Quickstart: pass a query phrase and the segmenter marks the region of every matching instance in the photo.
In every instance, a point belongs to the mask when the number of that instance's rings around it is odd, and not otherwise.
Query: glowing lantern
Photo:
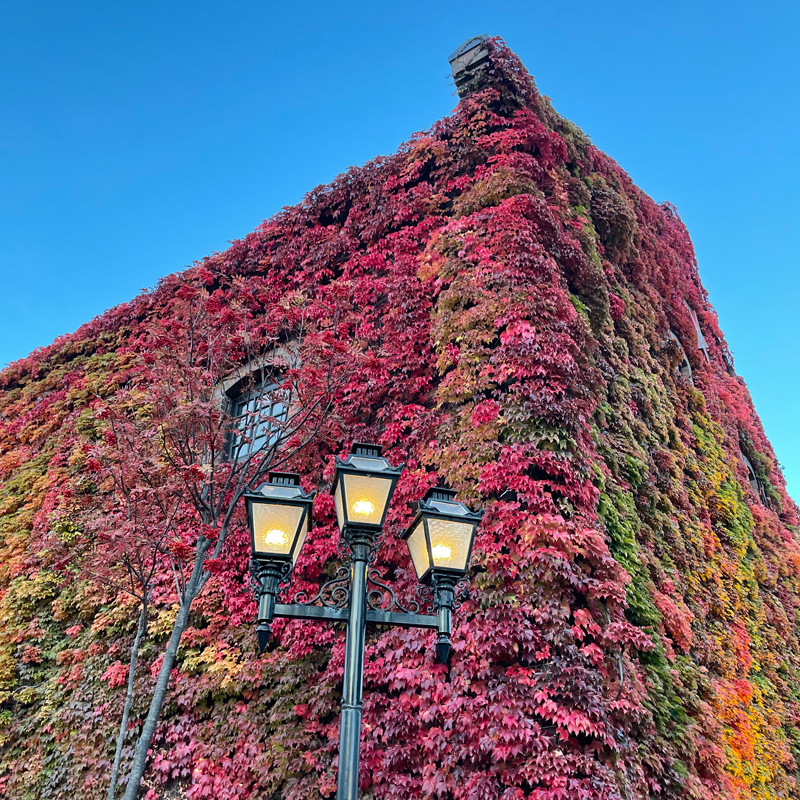
[[[270,480],[256,492],[247,492],[244,497],[247,508],[251,538],[252,555],[257,562],[274,561],[295,563],[311,525],[311,509],[314,496],[304,493],[299,484],[299,476],[288,473],[270,473]]]
[[[404,536],[419,580],[425,583],[431,583],[434,576],[443,577],[448,576],[457,580],[468,572],[475,532],[482,515],[473,513],[463,504],[454,500],[456,491],[440,487],[430,489],[421,502],[415,518]]]
[[[351,454],[344,460],[337,458],[333,486],[333,490],[338,523],[341,530],[351,527],[361,527],[377,530],[383,527],[385,518],[401,469],[392,467],[386,459],[381,456],[382,448],[378,445],[354,443]]]

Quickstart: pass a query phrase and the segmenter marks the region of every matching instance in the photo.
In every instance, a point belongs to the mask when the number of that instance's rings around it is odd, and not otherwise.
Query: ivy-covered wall
[[[372,631],[368,639],[361,783],[365,799],[554,800],[593,798],[797,798],[800,794],[800,558],[796,509],[699,279],[692,243],[674,208],[656,204],[539,93],[525,69],[500,40],[492,40],[484,82],[447,117],[390,156],[349,171],[230,247],[0,372],[0,796],[20,799],[105,798],[138,610],[135,601],[82,568],[95,528],[88,496],[100,492],[91,450],[104,435],[103,402],[144,381],[154,343],[169,333],[187,297],[199,296],[221,321],[236,302],[269,315],[301,313],[308,333],[346,343],[358,366],[336,390],[336,433],[314,440],[290,464],[317,490],[316,525],[296,571],[301,587],[330,572],[338,537],[330,491],[334,455],[346,453],[352,440],[380,441],[392,463],[405,462],[379,560],[408,592],[414,586],[407,551],[398,537],[411,517],[408,506],[439,478],[458,488],[467,503],[487,509],[476,544],[472,595],[456,616],[450,671],[435,663],[433,634],[411,630]],[[314,623],[276,622],[277,642],[259,658],[254,641],[255,605],[247,574],[249,544],[241,516],[194,614],[181,646],[145,781],[147,797],[303,799],[334,796],[343,632]],[[148,631],[139,656],[125,770],[177,605],[172,573],[157,574]],[[752,462],[764,497],[751,489],[742,453]],[[690,310],[695,310],[708,349],[701,352]],[[677,370],[685,352],[692,369],[691,382]]]

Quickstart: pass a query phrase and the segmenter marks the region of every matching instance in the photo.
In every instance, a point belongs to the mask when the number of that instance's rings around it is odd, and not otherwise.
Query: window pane
[[[280,393],[277,384],[271,384],[265,387],[256,385],[246,390],[232,401],[232,414],[236,419],[236,430],[231,437],[229,452],[233,455],[246,456],[259,451],[268,445],[274,444],[279,438],[282,432],[281,424],[287,418],[287,406],[283,400],[274,396]]]

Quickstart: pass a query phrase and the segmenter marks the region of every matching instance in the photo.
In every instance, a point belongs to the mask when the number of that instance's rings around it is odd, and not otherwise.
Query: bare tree
[[[176,517],[181,506],[174,479],[159,456],[159,450],[149,432],[149,421],[140,414],[129,412],[140,408],[140,395],[123,389],[111,402],[99,402],[94,409],[103,427],[101,439],[88,449],[87,467],[94,474],[93,491],[84,494],[89,519],[82,548],[69,554],[81,565],[80,572],[116,592],[126,594],[138,600],[139,610],[134,639],[129,653],[126,690],[107,795],[110,800],[114,800],[133,697],[138,654],[147,630],[148,614],[154,579],[168,560],[173,561],[167,544],[175,531]]]
[[[212,574],[207,561],[221,556],[244,490],[265,480],[269,471],[281,468],[316,437],[328,435],[332,424],[329,414],[348,359],[334,337],[307,333],[301,308],[289,309],[285,318],[268,320],[258,316],[247,306],[220,307],[205,292],[186,290],[182,302],[174,305],[167,330],[156,325],[152,333],[153,349],[147,351],[139,381],[147,410],[148,432],[143,441],[157,442],[158,457],[168,470],[183,521],[193,519],[196,524],[181,526],[180,550],[171,561],[179,603],[177,615],[163,653],[163,658],[127,779],[125,800],[136,799],[182,636],[188,626],[193,602],[202,592]],[[234,417],[228,396],[231,389],[247,396]]]

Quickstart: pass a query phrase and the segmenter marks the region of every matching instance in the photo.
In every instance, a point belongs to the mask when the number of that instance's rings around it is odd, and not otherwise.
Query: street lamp
[[[451,615],[457,583],[467,575],[475,531],[481,517],[454,500],[455,492],[446,488],[428,491],[406,536],[418,579],[433,588],[433,599],[429,602],[436,615],[421,613],[420,602],[413,601],[403,606],[375,568],[369,567],[381,542],[385,517],[402,468],[389,465],[379,445],[356,443],[345,460],[336,458],[333,486],[334,499],[341,535],[349,550],[349,562],[307,602],[297,602],[304,594],[298,593],[291,605],[276,602],[281,586],[291,581],[291,571],[310,528],[313,496],[302,491],[296,474],[270,473],[270,481],[257,492],[245,493],[251,537],[253,573],[258,582],[259,608],[258,643],[262,653],[270,637],[270,624],[275,617],[346,622],[346,636],[336,800],[357,800],[366,623],[435,629],[439,633],[437,656],[445,664],[450,652]]]
[[[333,484],[333,489],[338,522],[344,538],[350,547],[350,600],[345,652],[340,733],[339,769],[337,776],[337,796],[339,800],[353,800],[357,797],[362,708],[366,613],[367,609],[367,575],[370,556],[379,540],[389,504],[402,468],[393,469],[386,459],[381,457],[382,447],[375,445],[354,442],[351,454],[343,461],[337,458]]]
[[[455,585],[467,575],[476,529],[483,515],[473,513],[462,503],[454,501],[456,491],[442,487],[433,487],[426,493],[410,526],[404,535],[418,579],[422,582],[433,586],[438,620],[437,656],[441,663],[447,663],[450,653],[451,615],[455,602]]]
[[[337,457],[333,485],[333,489],[338,525],[343,532],[348,533],[356,529],[379,531],[383,527],[387,510],[401,470],[392,468],[388,461],[381,456],[382,446],[354,442],[351,454],[344,461]]]
[[[294,473],[269,473],[269,482],[261,486],[258,492],[248,492],[244,494],[250,531],[252,555],[255,573],[260,582],[258,640],[260,653],[264,650],[270,638],[270,623],[273,619],[275,602],[281,581],[287,577],[298,556],[311,525],[313,494],[305,494],[299,484],[299,476]]]

